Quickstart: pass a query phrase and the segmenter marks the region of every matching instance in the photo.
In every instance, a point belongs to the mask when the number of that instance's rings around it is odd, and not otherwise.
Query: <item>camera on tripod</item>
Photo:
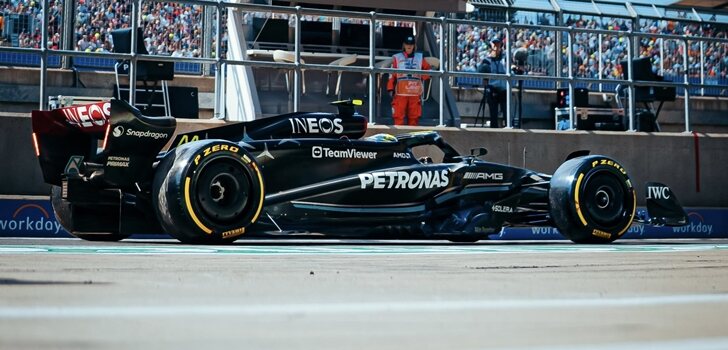
[[[494,60],[488,59],[484,60],[478,68],[478,72],[488,74],[492,73],[505,74],[510,69],[511,74],[516,75],[526,75],[525,69],[529,54],[528,48],[518,48],[513,53],[512,65],[508,68],[503,62],[503,57],[499,55],[494,57]],[[487,78],[483,78],[484,89],[484,93],[479,106],[475,122],[477,124],[481,117],[485,126],[485,115],[486,105],[495,104],[503,104],[502,107],[505,111],[504,99],[512,92],[502,87],[494,88]],[[523,80],[520,78],[517,79],[517,91],[515,108],[510,115],[503,116],[511,122],[511,126],[517,128],[521,127],[522,112]],[[497,108],[493,110],[497,111]]]
[[[514,64],[511,65],[511,70],[513,74],[517,75],[521,75],[525,74],[525,68],[526,64],[529,54],[527,48],[520,48],[514,51],[513,57],[514,59]]]

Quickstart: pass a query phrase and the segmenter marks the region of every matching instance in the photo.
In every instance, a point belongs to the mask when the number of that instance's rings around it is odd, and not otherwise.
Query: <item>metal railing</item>
[[[578,83],[619,83],[627,86],[629,93],[629,130],[634,132],[635,104],[635,86],[668,86],[683,87],[686,132],[690,132],[690,88],[728,88],[724,85],[690,83],[688,72],[688,41],[728,43],[728,39],[698,37],[610,30],[495,22],[435,17],[410,16],[331,10],[235,3],[207,0],[184,0],[183,3],[214,7],[217,13],[216,58],[175,57],[137,54],[135,45],[131,45],[131,53],[125,54],[96,53],[65,50],[49,50],[45,45],[39,49],[0,47],[0,51],[40,54],[40,109],[46,109],[48,57],[52,55],[84,57],[98,57],[129,60],[130,103],[134,103],[136,84],[136,73],[138,61],[155,61],[188,62],[214,64],[216,71],[223,74],[215,74],[214,117],[223,119],[225,115],[224,94],[224,72],[227,65],[238,65],[262,68],[279,68],[292,69],[294,73],[293,106],[294,112],[299,111],[302,74],[303,69],[324,71],[357,72],[368,74],[369,118],[372,123],[376,123],[375,75],[396,73],[427,74],[437,78],[439,87],[439,125],[444,126],[444,92],[446,80],[452,77],[471,77],[506,80],[507,91],[512,91],[512,82],[519,80],[534,80],[568,84],[570,96],[573,96],[574,85]],[[569,72],[567,77],[558,76],[560,72],[555,72],[556,76],[516,75],[509,69],[506,74],[479,73],[456,71],[450,59],[455,43],[451,41],[449,47],[445,46],[445,30],[446,26],[450,39],[457,24],[501,28],[508,37],[516,29],[538,29],[546,31],[564,32],[568,34],[567,43]],[[625,80],[606,80],[575,77],[573,73],[573,36],[581,31],[598,35],[615,35],[627,38],[627,60],[631,61],[634,56],[632,50],[633,43],[641,37],[647,37],[681,41],[683,49],[683,82],[635,81],[631,68]],[[224,59],[220,53],[223,36],[222,25],[222,12],[228,9],[294,14],[294,50],[295,59],[293,63]],[[301,62],[301,17],[305,15],[357,18],[368,20],[370,37],[368,66],[334,66]],[[425,22],[439,25],[438,55],[441,63],[437,70],[424,71],[375,67],[376,37],[376,21],[392,21]],[[42,42],[47,44],[48,0],[42,0]],[[136,28],[139,24],[138,15],[142,0],[132,0],[131,27]],[[513,119],[511,111],[511,94],[507,94],[507,128],[513,127]],[[573,105],[575,99],[570,99],[570,123],[574,125]],[[506,55],[506,67],[511,67],[512,55]],[[511,40],[506,40],[506,52],[511,52]],[[136,42],[137,31],[132,31],[132,42]],[[151,0],[159,3],[164,0]]]

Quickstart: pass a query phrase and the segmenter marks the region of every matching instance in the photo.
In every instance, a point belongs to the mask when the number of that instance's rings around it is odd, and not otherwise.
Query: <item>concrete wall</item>
[[[461,153],[468,154],[471,148],[486,147],[489,152],[485,160],[523,167],[550,174],[554,172],[568,154],[575,150],[588,149],[594,154],[602,154],[613,158],[626,168],[639,194],[644,193],[644,184],[648,181],[662,182],[670,186],[684,205],[728,207],[728,187],[726,183],[728,168],[728,134],[651,133],[597,132],[579,131],[560,132],[547,130],[515,130],[471,128],[465,130],[456,128],[441,128],[438,132]],[[407,128],[379,127],[369,131],[396,133]],[[698,165],[696,157],[696,136],[700,161]]]
[[[39,108],[40,90],[39,92],[40,79],[37,68],[17,67],[0,67],[0,111],[5,112],[26,113]],[[82,71],[76,74],[70,70],[49,69],[47,77],[48,88],[47,95],[52,96],[60,95],[69,96],[110,97],[114,95],[115,84],[115,75],[111,72]],[[200,111],[200,118],[211,118],[214,101],[214,78],[185,75],[176,75],[174,79],[169,82],[169,86],[197,87],[198,91]],[[121,84],[128,84],[128,80],[123,75],[120,79]]]
[[[49,189],[43,182],[41,170],[36,158],[32,142],[32,130],[29,115],[10,115],[6,113],[0,113],[0,159],[3,159],[0,171],[0,194],[7,195],[30,195],[49,194]]]
[[[728,99],[724,98],[695,96],[691,98],[691,130],[699,132],[719,132],[728,133],[728,118],[725,113],[728,108]],[[554,112],[551,105],[556,102],[555,91],[537,90],[525,90],[523,96],[523,106],[524,128],[554,129]],[[673,102],[665,102],[659,116],[659,122],[663,131],[681,132],[685,130],[684,99],[680,97]],[[454,89],[454,94],[458,101],[458,108],[463,121],[473,124],[473,117],[478,116],[478,109],[483,90],[473,89]],[[589,98],[590,105],[610,107],[616,107],[613,93],[605,93],[591,92]],[[516,94],[514,93],[512,100],[515,106]],[[486,108],[485,116],[489,115]],[[604,97],[610,100],[605,102]],[[642,103],[637,107],[642,108]],[[653,108],[657,108],[657,102]]]
[[[489,151],[486,160],[524,167],[546,173],[553,173],[566,156],[574,150],[589,149],[595,154],[607,155],[617,160],[627,169],[639,193],[643,193],[645,181],[663,182],[671,186],[685,206],[712,206],[728,207],[728,188],[725,184],[728,160],[728,135],[718,134],[697,134],[700,163],[696,159],[696,138],[693,134],[679,133],[658,133],[654,134],[606,132],[527,130],[437,128],[439,132],[461,153],[468,154],[471,147],[486,147]],[[32,145],[30,119],[28,115],[0,115],[0,158],[4,160],[0,174],[0,195],[44,195],[48,193],[48,186],[44,184]],[[196,121],[178,120],[180,132],[202,129],[220,125],[220,121]],[[415,127],[376,126],[369,127],[368,135],[379,133],[397,134],[422,129]],[[696,163],[701,175],[697,176]]]

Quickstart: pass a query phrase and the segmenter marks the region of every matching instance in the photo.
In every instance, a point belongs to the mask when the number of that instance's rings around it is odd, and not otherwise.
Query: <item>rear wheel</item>
[[[236,144],[221,140],[206,140],[186,144],[177,148],[165,157],[158,167],[154,181],[154,189],[155,209],[161,225],[166,232],[185,243],[215,244],[232,242],[244,234],[247,226],[256,221],[262,209],[264,192],[261,173],[253,157]]]
[[[609,243],[621,237],[631,225],[634,218],[636,206],[636,195],[630,180],[625,170],[618,162],[603,156],[590,156],[571,159],[560,166],[552,177],[549,195],[550,213],[557,227],[566,238],[578,243]]]

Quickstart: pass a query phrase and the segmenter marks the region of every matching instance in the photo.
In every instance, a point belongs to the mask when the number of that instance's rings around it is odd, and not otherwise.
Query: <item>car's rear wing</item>
[[[165,117],[145,117],[135,108],[120,99],[110,101],[62,108],[49,111],[33,111],[31,115],[34,147],[42,169],[44,179],[47,183],[60,185],[64,177],[82,177],[105,186],[123,188],[129,188],[151,179],[152,165],[159,152],[171,138],[176,128],[175,118]]]

